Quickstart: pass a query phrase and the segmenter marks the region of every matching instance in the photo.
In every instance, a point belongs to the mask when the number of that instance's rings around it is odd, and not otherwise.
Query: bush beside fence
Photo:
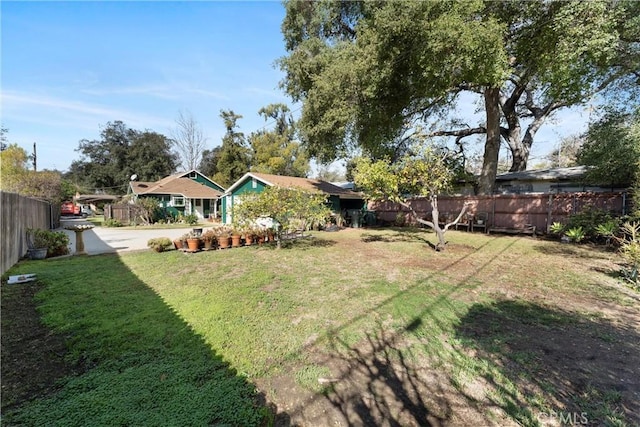
[[[59,206],[53,205],[48,202],[19,195],[14,193],[0,192],[1,203],[0,208],[0,224],[2,233],[1,268],[2,275],[27,253],[26,229],[31,228],[38,228],[48,230],[59,226]]]

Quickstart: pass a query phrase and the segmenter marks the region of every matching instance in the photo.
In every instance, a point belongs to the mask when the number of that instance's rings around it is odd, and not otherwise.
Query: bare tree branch
[[[197,169],[205,149],[207,139],[204,135],[200,126],[189,111],[184,112],[180,111],[176,123],[176,128],[171,131],[171,135],[181,160],[181,166],[186,170],[190,170]]]

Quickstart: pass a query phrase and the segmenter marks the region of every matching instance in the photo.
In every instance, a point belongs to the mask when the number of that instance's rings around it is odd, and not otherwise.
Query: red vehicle
[[[80,206],[74,204],[73,202],[67,201],[68,202],[63,202],[61,206],[61,215],[80,215],[81,213]]]

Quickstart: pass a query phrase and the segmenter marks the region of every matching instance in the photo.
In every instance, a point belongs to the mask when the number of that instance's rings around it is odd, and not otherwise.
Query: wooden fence
[[[622,215],[628,213],[629,201],[627,194],[623,192],[614,193],[568,193],[546,194],[525,194],[478,196],[447,196],[438,198],[439,213],[458,214],[465,202],[469,203],[468,211],[474,214],[484,212],[488,214],[488,227],[496,229],[511,229],[515,230],[528,228],[532,226],[539,232],[548,232],[548,227],[554,222],[566,223],[569,216],[582,210],[587,207],[591,207],[616,213]],[[395,203],[386,202],[370,204],[369,208],[376,212],[379,221],[393,223],[399,220],[412,225],[416,223],[407,209]],[[431,212],[431,205],[428,199],[411,199],[410,204],[419,216],[428,217]]]
[[[122,204],[116,205],[110,204],[104,206],[104,220],[113,219],[119,221],[121,224],[126,225],[134,224],[141,221],[142,209],[138,206],[130,204]]]
[[[22,196],[14,193],[0,192],[0,222],[2,242],[1,261],[1,274],[3,274],[27,254],[26,232],[27,228],[53,229],[59,227],[60,219],[60,207],[45,201]]]

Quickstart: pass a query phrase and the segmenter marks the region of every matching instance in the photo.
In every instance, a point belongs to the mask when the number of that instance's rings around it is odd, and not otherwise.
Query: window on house
[[[191,172],[189,176],[191,179],[195,179],[197,178],[197,174],[195,172]]]
[[[195,205],[196,207],[200,207],[202,205],[201,200],[202,199],[196,199],[195,201]]]
[[[256,178],[252,178],[252,188],[255,189],[257,188],[257,182]]]
[[[173,206],[185,206],[185,201],[184,197],[180,196],[174,196],[173,199]]]

